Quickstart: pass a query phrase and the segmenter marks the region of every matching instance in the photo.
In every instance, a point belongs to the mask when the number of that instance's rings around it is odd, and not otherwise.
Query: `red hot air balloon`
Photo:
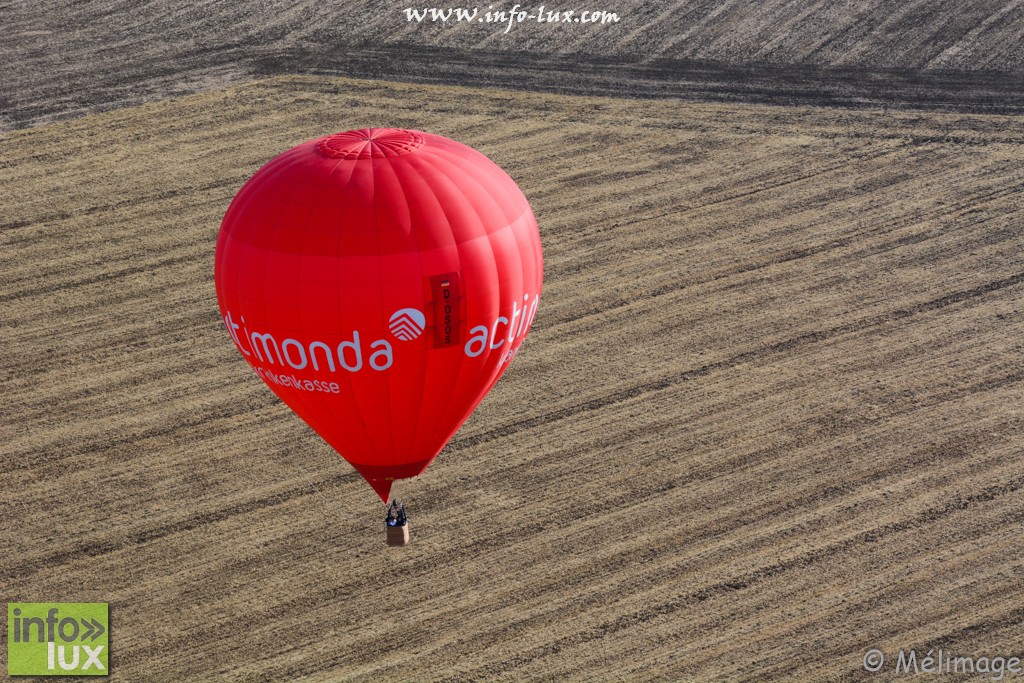
[[[237,349],[273,392],[359,471],[386,503],[394,480],[422,474],[506,369],[535,319],[542,286],[542,252],[536,220],[523,193],[501,168],[472,148],[438,135],[402,129],[363,129],[332,135],[298,145],[269,161],[238,191],[222,222],[216,249],[215,280],[221,314]]]

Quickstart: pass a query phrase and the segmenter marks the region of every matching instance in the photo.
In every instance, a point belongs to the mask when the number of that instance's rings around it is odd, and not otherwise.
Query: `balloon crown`
[[[385,128],[367,128],[334,134],[320,139],[317,144],[317,151],[325,157],[341,159],[363,159],[392,157],[407,153],[423,145],[425,140],[422,135],[415,131],[405,129]]]

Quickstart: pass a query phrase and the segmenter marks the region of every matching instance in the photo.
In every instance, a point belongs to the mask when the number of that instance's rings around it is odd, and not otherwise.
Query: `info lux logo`
[[[21,675],[107,675],[109,648],[108,603],[9,603],[7,625],[8,657],[8,675]]]

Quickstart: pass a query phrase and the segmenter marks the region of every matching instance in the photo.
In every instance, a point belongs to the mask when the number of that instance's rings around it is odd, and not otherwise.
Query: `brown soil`
[[[975,656],[1015,653],[1024,619],[1023,356],[1022,120],[1001,116],[618,100],[305,77],[285,77],[6,134],[0,172],[0,294],[3,316],[0,594],[12,600],[110,601],[112,613],[112,677],[120,681],[860,679],[864,651],[938,647]],[[249,373],[219,321],[211,275],[216,232],[227,203],[247,177],[276,152],[326,132],[374,124],[416,127],[455,137],[482,150],[510,172],[535,206],[546,251],[546,291],[535,327],[509,372],[425,476],[401,485],[415,525],[410,547],[385,548],[380,506],[369,487]]]

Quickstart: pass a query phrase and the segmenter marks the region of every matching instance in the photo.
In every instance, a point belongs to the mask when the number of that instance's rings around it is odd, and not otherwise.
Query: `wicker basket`
[[[405,525],[397,526],[386,526],[386,541],[388,546],[404,546],[408,544],[409,540],[409,526],[407,522]]]

